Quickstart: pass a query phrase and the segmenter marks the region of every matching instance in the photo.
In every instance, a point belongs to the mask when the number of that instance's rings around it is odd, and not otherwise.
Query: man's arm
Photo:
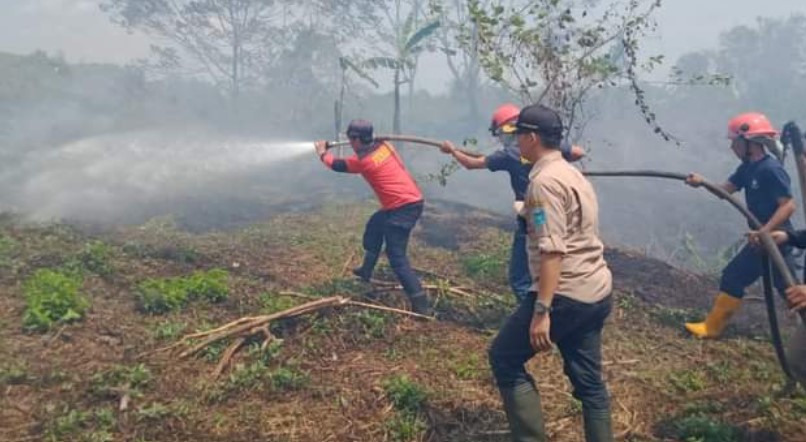
[[[317,141],[315,144],[315,149],[317,154],[324,165],[334,171],[346,173],[360,173],[360,162],[356,154],[348,157],[340,159],[335,157],[332,153],[327,150],[325,141]]]
[[[561,274],[562,259],[566,252],[565,238],[567,229],[567,221],[564,198],[560,186],[556,183],[546,183],[534,181],[530,186],[529,192],[531,200],[540,202],[539,206],[533,207],[529,222],[533,228],[529,238],[529,245],[530,261],[533,254],[538,253],[538,294],[535,302],[534,313],[530,327],[530,340],[536,351],[543,351],[550,349],[552,345],[550,337],[550,312],[539,312],[546,307],[550,307],[559,285]]]
[[[464,168],[470,170],[487,168],[486,157],[480,155],[478,156],[470,155],[461,151],[450,141],[445,141],[439,149],[444,153],[451,154],[454,159],[461,164]]]
[[[773,215],[767,223],[760,229],[768,233],[773,231],[782,224],[786,222],[794,213],[796,209],[796,206],[793,198],[789,197],[787,198],[778,198],[778,207]]]
[[[700,175],[696,173],[690,173],[686,179],[686,184],[693,187],[700,187],[706,179]],[[729,194],[735,193],[738,189],[734,183],[730,181],[725,182],[718,186]]]
[[[794,213],[796,209],[796,205],[792,196],[789,177],[781,165],[768,170],[759,179],[763,181],[762,185],[766,186],[768,190],[770,198],[774,198],[778,205],[777,209],[773,215],[761,229],[769,233],[773,231],[788,220]]]

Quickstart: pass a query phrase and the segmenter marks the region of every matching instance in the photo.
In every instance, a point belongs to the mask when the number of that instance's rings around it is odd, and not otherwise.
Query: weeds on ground
[[[137,410],[136,414],[136,418],[139,423],[148,422],[153,422],[155,423],[170,418],[180,418],[188,414],[188,406],[184,403],[179,403],[179,405],[171,404],[167,405],[161,403],[155,402]]]
[[[280,367],[273,369],[268,368],[261,359],[247,363],[236,364],[234,369],[224,381],[207,392],[207,401],[212,402],[220,402],[238,392],[257,391],[288,392],[302,389],[309,383],[309,375],[293,366]]]
[[[296,301],[290,297],[272,293],[262,293],[259,298],[261,314],[271,314],[283,311],[291,308],[298,304]]]
[[[12,266],[16,251],[18,247],[18,243],[11,237],[4,234],[0,234],[0,268],[7,268]]]
[[[387,324],[388,324],[389,320],[387,316],[378,312],[366,310],[362,310],[354,313],[351,316],[357,323],[361,329],[362,333],[366,336],[373,338],[381,338],[385,336]]]
[[[663,325],[676,328],[679,328],[681,324],[685,323],[698,321],[702,319],[702,313],[691,309],[681,309],[662,306],[658,306],[650,310],[650,316],[655,320]]]
[[[325,297],[338,295],[343,296],[353,294],[359,294],[366,290],[366,285],[362,282],[354,278],[335,278],[320,284],[315,285],[305,290],[305,292],[312,295]]]
[[[506,274],[507,256],[502,253],[495,253],[480,252],[478,253],[472,253],[465,255],[461,258],[461,263],[465,273],[475,280],[499,280],[501,276]]]
[[[669,382],[678,390],[683,393],[695,392],[705,389],[706,385],[706,381],[700,372],[688,370],[670,373],[669,378]]]
[[[180,310],[189,302],[197,300],[203,300],[214,303],[223,301],[229,296],[228,281],[229,273],[222,269],[214,269],[206,272],[198,271],[187,277],[181,277],[158,279],[148,279],[140,283],[137,287],[137,295],[139,308],[142,312],[152,314],[162,314],[172,311]]]
[[[451,369],[458,379],[465,380],[470,380],[479,378],[481,374],[486,372],[486,367],[482,369],[479,356],[478,354],[471,354],[461,359],[453,362]]]
[[[383,388],[386,396],[396,410],[395,416],[387,422],[386,428],[391,439],[397,441],[405,442],[416,438],[426,430],[427,426],[423,416],[423,411],[428,394],[424,388],[412,381],[405,375],[396,375],[383,382]]]
[[[45,440],[52,442],[59,442],[64,440],[76,438],[88,442],[112,442],[114,438],[112,432],[117,426],[117,420],[113,410],[106,408],[97,409],[93,411],[84,411],[65,407],[62,414],[54,418],[47,426],[45,432]]]
[[[107,277],[113,273],[114,269],[111,263],[111,259],[113,254],[111,247],[103,242],[95,240],[86,244],[76,257],[76,261],[81,268],[102,277]]]
[[[132,366],[126,366],[118,365],[107,371],[99,373],[92,377],[90,385],[90,393],[99,398],[117,398],[124,394],[128,394],[133,397],[138,397],[142,392],[146,388],[151,384],[153,377],[149,369],[143,364],[139,364]]]
[[[78,292],[84,281],[78,275],[59,272],[47,269],[37,270],[24,284],[23,289],[26,301],[26,307],[23,320],[23,324],[26,329],[43,332],[48,330],[56,324],[74,321],[82,318],[89,306],[89,302]]]
[[[174,339],[180,336],[187,327],[185,323],[181,322],[165,321],[157,324],[152,327],[151,332],[154,339],[161,340],[167,340]]]
[[[735,427],[703,415],[695,415],[693,416],[686,416],[674,421],[672,424],[676,439],[687,442],[734,442],[741,439],[741,432]]]
[[[2,366],[0,366],[0,386],[5,385],[17,385],[26,383],[30,378],[27,367],[24,363],[17,361],[13,361],[9,362],[4,362]]]

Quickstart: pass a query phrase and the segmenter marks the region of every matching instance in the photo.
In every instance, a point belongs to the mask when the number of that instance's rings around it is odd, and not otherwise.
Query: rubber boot
[[[720,336],[730,319],[739,309],[741,305],[741,299],[730,296],[721,291],[716,298],[711,311],[708,315],[704,322],[696,323],[686,323],[685,328],[694,336],[701,339],[710,338],[716,338]]]
[[[511,438],[513,442],[547,442],[543,420],[540,396],[533,384],[525,382],[511,388],[499,388],[511,432]]]
[[[412,308],[412,312],[427,316],[433,316],[434,313],[428,298],[426,294],[421,292],[414,295],[410,295],[409,298]]]
[[[603,411],[597,410],[598,411],[583,410],[583,415],[585,435],[586,442],[614,442],[611,414],[609,409]]]
[[[365,251],[364,260],[361,266],[353,269],[352,272],[354,275],[358,277],[365,282],[370,282],[377,262],[379,258],[379,254],[374,252]]]

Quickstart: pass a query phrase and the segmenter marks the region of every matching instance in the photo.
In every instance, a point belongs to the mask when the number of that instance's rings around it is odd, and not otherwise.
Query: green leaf
[[[418,30],[406,43],[404,50],[405,52],[409,52],[424,40],[432,35],[440,26],[440,22],[437,20],[426,25]]]
[[[350,70],[361,78],[370,83],[377,89],[379,85],[367,72],[347,58],[345,57],[339,57],[340,65],[343,70]]]
[[[395,70],[396,69],[400,69],[402,65],[399,60],[391,57],[373,57],[366,60],[361,65],[369,69],[374,69],[383,68]]]

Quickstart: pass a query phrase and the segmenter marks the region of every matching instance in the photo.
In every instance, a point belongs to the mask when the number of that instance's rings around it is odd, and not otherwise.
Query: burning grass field
[[[0,441],[506,441],[506,422],[486,361],[486,346],[513,305],[505,283],[509,220],[463,206],[431,203],[414,237],[410,255],[435,300],[439,320],[431,321],[355,306],[334,307],[270,324],[270,340],[247,338],[217,378],[214,373],[232,342],[218,342],[204,348],[198,355],[182,359],[176,351],[158,351],[193,333],[210,330],[245,316],[276,313],[319,298],[338,296],[392,308],[405,309],[404,296],[392,289],[375,290],[346,276],[361,257],[360,234],[371,205],[328,206],[313,212],[280,215],[236,231],[189,233],[177,228],[169,219],[155,219],[141,226],[89,230],[63,225],[24,226],[7,216],[0,227]],[[616,307],[604,335],[605,372],[613,397],[615,427],[621,441],[806,441],[806,394],[786,396],[776,395],[784,382],[764,333],[763,305],[750,302],[723,341],[695,342],[682,332],[681,322],[699,315],[710,302],[715,282],[628,251],[609,249],[607,257],[616,278]],[[536,357],[529,366],[539,383],[552,441],[581,441],[581,405],[572,397],[557,353]],[[380,268],[378,279],[392,280],[387,268]]]

